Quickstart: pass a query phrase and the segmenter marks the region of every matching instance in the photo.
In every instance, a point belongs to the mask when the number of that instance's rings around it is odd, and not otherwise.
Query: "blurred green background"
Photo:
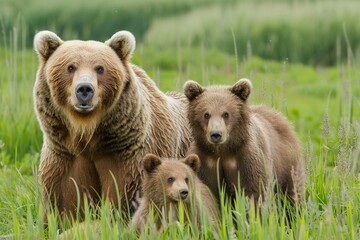
[[[46,29],[54,31],[65,39],[71,39],[75,38],[105,40],[115,32],[124,29],[133,32],[138,41],[144,43],[164,49],[180,46],[204,46],[208,48],[218,48],[229,53],[234,53],[234,48],[236,44],[237,54],[242,57],[252,54],[268,59],[285,60],[315,65],[333,65],[348,56],[347,51],[351,48],[355,56],[360,50],[360,34],[359,21],[360,1],[356,0],[210,0],[144,0],[125,0],[117,1],[109,0],[97,1],[81,0],[77,1],[71,0],[54,1],[42,0],[0,0],[0,11],[2,30],[3,34],[13,27],[21,29],[21,36],[25,41],[26,46],[32,46],[32,37],[37,31]]]

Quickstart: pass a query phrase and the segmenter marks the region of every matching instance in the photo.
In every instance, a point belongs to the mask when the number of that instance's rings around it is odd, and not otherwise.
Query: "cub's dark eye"
[[[189,182],[189,178],[187,176],[185,179],[186,184],[187,183]]]
[[[229,113],[228,112],[224,112],[222,115],[222,116],[224,119],[228,119],[229,117]]]
[[[204,115],[205,120],[206,119],[209,119],[210,117],[210,115],[207,111]]]
[[[175,179],[174,177],[168,177],[167,180],[168,183],[173,183]]]
[[[76,69],[77,68],[73,65],[69,65],[67,68],[67,71],[70,73],[74,73]]]
[[[99,66],[95,68],[95,70],[97,74],[101,74],[104,73],[104,68],[101,66]]]

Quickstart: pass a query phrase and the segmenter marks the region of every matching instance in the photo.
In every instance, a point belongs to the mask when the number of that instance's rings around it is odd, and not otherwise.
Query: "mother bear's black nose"
[[[87,83],[82,83],[78,85],[75,90],[76,96],[82,103],[88,103],[89,100],[91,100],[94,94],[94,88],[91,84]]]

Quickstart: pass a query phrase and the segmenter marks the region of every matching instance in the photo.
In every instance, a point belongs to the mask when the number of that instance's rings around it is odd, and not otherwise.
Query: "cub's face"
[[[201,139],[212,145],[225,144],[229,139],[233,131],[241,125],[241,112],[251,90],[251,84],[249,80],[245,79],[241,79],[233,87],[215,87],[205,88],[193,81],[186,82],[184,88],[184,92],[189,101],[188,118],[192,128],[195,138]]]
[[[197,155],[190,155],[186,158],[181,160],[167,160],[165,159],[161,160],[158,156],[151,154],[147,154],[144,158],[143,163],[145,174],[146,179],[144,180],[151,186],[158,189],[153,192],[160,192],[160,198],[165,196],[168,202],[178,202],[180,201],[189,202],[190,194],[193,190],[194,180],[194,171],[198,171],[200,165],[200,161]]]
[[[135,47],[135,40],[131,33],[125,32],[117,32],[111,39],[104,43],[93,41],[62,41],[55,33],[44,31],[39,33],[35,36],[34,43],[35,49],[39,56],[40,62],[40,66],[38,74],[38,78],[44,78],[49,86],[52,99],[57,108],[67,114],[68,113],[76,118],[87,118],[92,116],[99,112],[103,113],[110,109],[119,97],[123,88],[127,76],[125,70],[124,65],[129,59]]]
[[[177,166],[176,170],[172,164],[163,163],[159,168],[159,172],[157,177],[158,177],[162,187],[165,195],[167,199],[173,202],[177,202],[181,200],[186,201],[188,200],[189,193],[190,189],[189,180],[192,177],[188,169],[183,166]]]

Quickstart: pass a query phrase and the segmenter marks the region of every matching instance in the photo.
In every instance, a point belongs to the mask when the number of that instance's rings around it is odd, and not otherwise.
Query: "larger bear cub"
[[[45,205],[48,201],[63,214],[75,216],[79,206],[83,206],[84,196],[93,205],[97,205],[102,195],[116,206],[120,203],[122,208],[126,209],[133,199],[140,186],[141,160],[145,153],[152,152],[164,157],[182,157],[187,150],[190,140],[190,132],[188,128],[185,112],[187,101],[183,95],[164,95],[142,69],[130,63],[131,57],[135,48],[135,38],[130,32],[124,31],[117,32],[105,42],[72,40],[63,42],[54,32],[42,31],[35,36],[34,47],[39,57],[40,63],[34,88],[34,98],[36,114],[43,133],[43,143],[39,173],[41,181],[45,188],[43,199]],[[81,201],[77,202],[79,196]]]
[[[188,152],[198,154],[201,160],[201,167],[199,173],[200,178],[208,185],[219,200],[218,178],[214,177],[219,173],[220,184],[225,184],[227,196],[234,197],[238,187],[244,191],[245,195],[257,202],[273,177],[277,180],[277,189],[286,194],[292,202],[298,202],[303,197],[304,189],[304,174],[302,154],[299,142],[289,122],[279,113],[261,106],[248,106],[247,100],[252,88],[251,82],[246,79],[241,79],[234,86],[222,87],[217,86],[206,88],[193,81],[185,82],[184,91],[189,101],[188,117],[194,138],[194,143]]]

